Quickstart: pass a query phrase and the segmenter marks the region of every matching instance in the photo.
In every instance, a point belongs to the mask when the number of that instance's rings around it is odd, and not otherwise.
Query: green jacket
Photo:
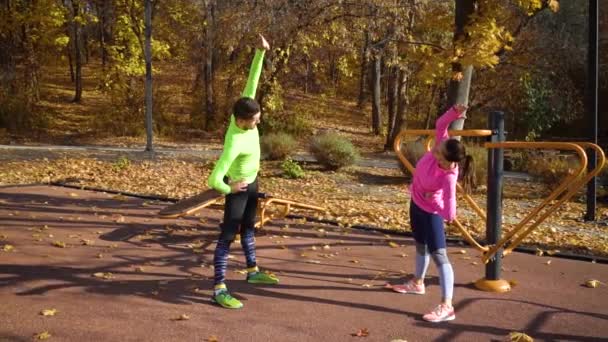
[[[236,124],[234,115],[231,115],[230,123],[225,136],[224,146],[223,151],[212,172],[208,180],[208,186],[222,193],[227,194],[231,192],[230,186],[223,182],[223,178],[227,175],[230,181],[238,181],[243,180],[248,183],[252,183],[256,179],[260,164],[260,150],[259,135],[257,127],[251,130],[242,130]],[[244,91],[241,97],[255,98],[256,91],[262,69],[265,50],[256,49],[255,55],[251,66],[247,83]]]

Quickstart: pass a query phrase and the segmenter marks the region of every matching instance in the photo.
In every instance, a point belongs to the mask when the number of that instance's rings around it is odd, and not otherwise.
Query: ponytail
[[[471,194],[476,187],[476,176],[474,160],[471,155],[466,155],[461,164],[462,164],[461,168],[460,177],[465,194]]]

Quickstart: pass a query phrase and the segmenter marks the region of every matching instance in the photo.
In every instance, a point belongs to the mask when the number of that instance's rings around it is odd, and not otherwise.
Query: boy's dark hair
[[[233,113],[235,118],[247,120],[252,118],[255,115],[260,112],[260,107],[257,101],[251,98],[247,97],[242,97],[236,101],[233,107]]]
[[[467,155],[465,146],[458,139],[450,139],[445,142],[445,150],[446,154],[444,155],[445,159],[451,162],[462,163],[459,177],[463,186],[465,193],[470,194],[476,187],[476,175],[474,161],[471,155]]]

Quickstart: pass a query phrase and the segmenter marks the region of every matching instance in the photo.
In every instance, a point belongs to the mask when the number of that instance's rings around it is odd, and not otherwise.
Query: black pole
[[[504,165],[504,150],[501,148],[490,148],[488,151],[488,168],[487,191],[487,204],[486,243],[489,245],[494,245],[500,240],[502,227],[502,197]],[[489,117],[489,126],[493,133],[491,137],[491,142],[502,142],[505,140],[504,125],[504,113],[499,111],[492,111]],[[500,280],[500,275],[502,260],[502,249],[500,249],[490,261],[486,265],[486,280]]]
[[[589,123],[589,139],[593,144],[598,144],[598,62],[599,58],[598,53],[598,32],[599,20],[598,0],[589,0],[588,54],[587,58],[588,62],[587,112],[590,114]],[[597,189],[596,176],[587,185],[587,211],[585,217],[585,221],[596,221],[596,208],[597,204],[596,191]],[[588,163],[588,170],[594,169],[597,164],[597,156],[595,150],[587,149]]]

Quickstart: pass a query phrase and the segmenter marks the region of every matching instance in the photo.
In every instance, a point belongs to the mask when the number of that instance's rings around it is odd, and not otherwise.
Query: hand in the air
[[[259,35],[261,39],[261,45],[264,50],[268,50],[270,49],[270,45],[269,44],[262,34],[259,34]]]
[[[231,189],[231,193],[235,193],[247,191],[248,183],[244,181],[238,181],[230,184]]]
[[[461,118],[466,118],[466,112],[468,108],[468,106],[459,103],[454,105],[454,109],[459,113]]]

